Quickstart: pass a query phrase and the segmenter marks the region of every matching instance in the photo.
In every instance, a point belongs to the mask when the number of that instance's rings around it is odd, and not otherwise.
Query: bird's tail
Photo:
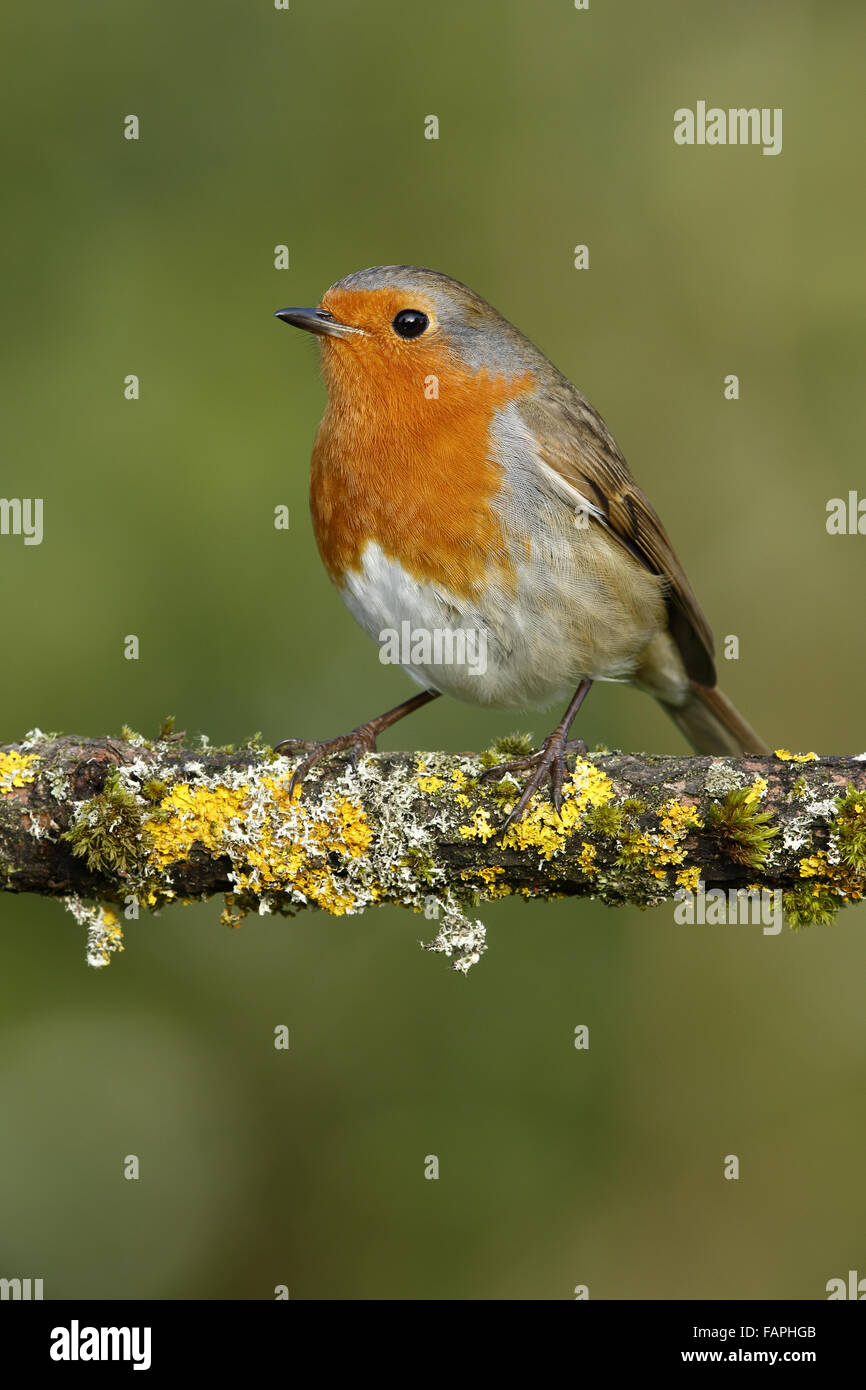
[[[660,700],[663,707],[672,718],[698,753],[734,756],[769,753],[770,749],[741,716],[733,705],[718,688],[708,688],[691,682],[691,695],[684,704],[677,707]]]

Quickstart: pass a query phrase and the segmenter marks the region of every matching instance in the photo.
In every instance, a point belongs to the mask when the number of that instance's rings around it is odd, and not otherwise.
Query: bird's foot
[[[287,753],[309,750],[309,755],[294,769],[289,788],[290,799],[313,766],[333,754],[350,750],[352,765],[356,767],[359,755],[376,752],[378,730],[374,727],[377,721],[371,721],[357,727],[349,732],[325,741],[311,741],[296,739],[287,739],[275,745],[274,752]]]
[[[359,725],[348,733],[326,741],[316,742],[294,739],[285,740],[275,746],[275,752],[292,752],[309,750],[309,755],[294,771],[290,784],[290,796],[315,764],[334,753],[351,750],[351,763],[356,767],[359,754],[376,753],[378,736],[401,719],[439,696],[437,691],[425,690],[373,719]]]
[[[497,835],[503,836],[510,826],[522,819],[532,797],[548,776],[552,785],[553,803],[558,815],[561,811],[562,789],[567,774],[566,753],[573,752],[585,755],[587,751],[585,742],[581,739],[568,740],[559,728],[544,740],[541,748],[527,755],[494,766],[485,770],[479,780],[500,776],[507,772],[532,772],[517,803],[500,828]]]

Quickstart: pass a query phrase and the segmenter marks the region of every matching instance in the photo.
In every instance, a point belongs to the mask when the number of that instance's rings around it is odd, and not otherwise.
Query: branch
[[[680,920],[714,920],[708,905],[735,905],[737,889],[773,893],[792,926],[831,921],[838,907],[866,893],[866,758],[787,754],[761,758],[651,757],[608,752],[575,759],[559,817],[545,794],[535,798],[526,817],[501,839],[496,831],[516,798],[518,783],[512,775],[479,783],[481,769],[526,749],[518,735],[481,755],[386,753],[365,757],[355,769],[345,757],[332,758],[312,771],[291,802],[287,787],[295,759],[278,756],[255,739],[240,748],[183,745],[168,723],[152,742],[125,729],[123,738],[88,739],[33,734],[0,750],[0,889],[62,898],[88,930],[90,963],[103,965],[121,945],[121,921],[170,903],[226,895],[222,920],[236,926],[248,912],[292,914],[311,905],[337,914],[358,912],[377,903],[398,904],[425,913],[437,934],[431,945],[464,971],[484,949],[484,927],[471,915],[479,902],[516,893],[528,898],[586,896],[644,906],[677,897]]]

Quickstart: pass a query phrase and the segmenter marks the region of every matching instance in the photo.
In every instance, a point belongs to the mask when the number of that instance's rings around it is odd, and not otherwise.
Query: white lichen
[[[85,927],[87,932],[86,960],[89,965],[95,968],[101,968],[109,964],[113,953],[123,951],[122,929],[118,918],[112,909],[86,903],[76,895],[69,895],[62,900],[64,906],[73,916],[78,924]]]
[[[705,780],[705,788],[708,795],[713,797],[722,796],[744,785],[744,775],[737,767],[725,760],[714,760],[708,769]]]

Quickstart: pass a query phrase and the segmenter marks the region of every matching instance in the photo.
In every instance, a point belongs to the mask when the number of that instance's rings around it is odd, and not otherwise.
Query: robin
[[[572,722],[594,681],[627,681],[657,698],[698,752],[737,755],[769,751],[716,685],[712,634],[659,518],[633,479],[604,421],[576,387],[520,332],[473,290],[444,274],[412,265],[364,269],[333,284],[317,307],[280,309],[275,317],[317,335],[328,399],[312,453],[310,503],[321,559],[345,603],[364,629],[380,643],[398,633],[397,658],[422,692],[346,734],[324,742],[285,740],[277,749],[309,753],[293,773],[293,789],[321,758],[338,751],[373,752],[378,734],[440,694],[500,709],[546,708],[573,693],[561,721],[537,751],[489,770],[529,773],[524,790],[502,829],[523,816],[532,796],[548,777],[558,811],[568,752],[586,745],[568,737]],[[434,642],[442,634],[475,634],[475,641]]]

